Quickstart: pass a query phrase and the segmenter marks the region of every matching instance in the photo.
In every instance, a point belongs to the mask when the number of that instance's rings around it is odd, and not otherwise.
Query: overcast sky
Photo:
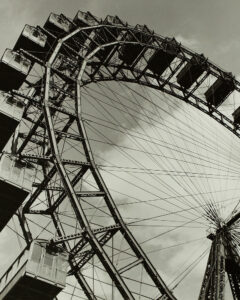
[[[117,15],[122,19],[133,25],[138,24],[146,24],[151,29],[164,36],[176,37],[176,39],[197,52],[201,53],[226,70],[236,75],[240,75],[240,61],[239,57],[240,49],[240,42],[239,38],[240,28],[239,20],[240,0],[148,0],[43,0],[0,0],[0,16],[1,36],[0,53],[3,53],[4,49],[13,47],[21,31],[25,24],[36,25],[43,25],[47,18],[50,12],[62,13],[73,18],[78,10],[87,11],[91,11],[95,15],[103,18],[107,15]]]
[[[141,23],[145,23],[156,32],[163,35],[177,37],[190,47],[204,54],[212,60],[226,69],[233,72],[234,74],[238,74],[240,69],[240,61],[239,57],[240,49],[239,33],[240,29],[239,18],[240,2],[237,0],[204,0],[200,1],[194,0],[123,0],[119,1],[109,0],[13,0],[1,0],[0,5],[1,19],[0,17],[1,35],[1,40],[0,53],[7,47],[12,47],[25,23],[34,24],[43,24],[50,12],[62,12],[69,16],[73,17],[78,9],[85,11],[89,10],[94,14],[103,17],[108,14],[117,15],[131,24]]]

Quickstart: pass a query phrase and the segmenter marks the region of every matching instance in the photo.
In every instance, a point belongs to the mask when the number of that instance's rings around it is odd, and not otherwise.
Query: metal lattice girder
[[[234,300],[239,300],[240,298],[240,281],[239,274],[228,272],[228,277],[230,284],[232,293]]]
[[[87,226],[86,220],[76,200],[74,200],[74,192],[72,190],[71,182],[68,180],[67,175],[64,169],[64,164],[68,163],[75,165],[79,165],[79,162],[68,161],[60,159],[57,146],[56,139],[54,132],[54,123],[51,121],[52,115],[51,111],[54,109],[65,114],[68,112],[64,109],[57,108],[53,105],[48,103],[47,101],[50,90],[49,80],[51,75],[50,68],[46,68],[45,102],[44,110],[45,116],[45,125],[48,132],[48,136],[53,154],[53,159],[46,157],[39,157],[30,156],[24,158],[33,159],[31,160],[40,162],[40,160],[46,161],[50,161],[54,163],[62,179],[64,187],[68,189],[67,193],[71,200],[75,211],[82,227]],[[88,228],[87,233],[89,241],[95,253],[95,251],[115,282],[116,285],[124,296],[131,298],[130,293],[119,275],[116,274],[116,270],[113,272],[111,271],[112,265],[104,253],[102,248],[99,253],[97,248],[101,247],[97,239],[92,236]],[[121,220],[121,228],[122,234],[127,236],[128,243],[131,246],[138,256],[141,255],[147,271],[153,278],[155,282],[159,282],[158,284],[161,292],[167,293],[171,294],[164,285],[160,278],[156,278],[156,272],[130,233],[126,227],[122,227],[123,223]],[[112,212],[117,209],[113,206],[113,202],[99,173],[94,170],[93,175],[99,187],[99,189],[105,196],[105,201],[109,200],[107,204]],[[83,135],[84,129],[79,128],[80,130],[80,136],[84,138],[82,143],[85,150],[86,159],[92,164],[91,170],[97,167],[92,165],[94,161],[89,150],[89,145],[84,141],[87,137]],[[115,216],[112,217],[116,220],[120,216]],[[68,116],[76,116],[72,114],[67,113]],[[80,165],[85,165],[81,161]]]
[[[59,34],[51,32],[51,28],[40,29],[52,40],[52,48],[46,55],[46,60],[38,58],[27,50],[19,50],[34,63],[40,65],[44,70],[41,79],[33,84],[26,79],[26,84],[33,89],[33,96],[14,89],[11,93],[28,101],[24,114],[25,119],[32,123],[29,130],[18,135],[23,140],[17,152],[20,157],[33,163],[42,170],[43,176],[34,186],[35,190],[26,202],[19,218],[26,240],[31,238],[28,233],[26,215],[31,214],[47,215],[51,218],[57,233],[56,241],[70,252],[70,269],[69,274],[74,274],[88,299],[97,299],[81,271],[83,267],[94,257],[97,257],[124,299],[135,299],[122,274],[126,273],[133,268],[141,265],[161,295],[158,299],[164,299],[172,300],[176,299],[164,282],[124,222],[95,162],[91,149],[82,114],[81,106],[82,88],[92,82],[113,80],[117,81],[132,82],[160,90],[181,100],[209,115],[240,138],[240,132],[235,123],[221,113],[198,95],[198,90],[206,79],[211,75],[216,79],[225,78],[227,74],[210,62],[206,62],[205,74],[188,89],[176,84],[174,77],[183,67],[185,63],[189,63],[196,54],[180,45],[176,57],[179,61],[176,65],[168,64],[170,72],[167,77],[154,74],[149,67],[149,60],[158,50],[167,51],[167,45],[172,41],[157,35],[143,27],[131,27],[121,22],[114,23],[102,22],[97,19],[95,23],[85,27],[77,26],[74,21],[64,18],[70,22],[71,31],[64,33],[60,38]],[[206,299],[219,300],[223,299],[225,264],[224,247],[221,235],[216,235],[212,245],[199,299]],[[111,231],[107,225],[99,229],[103,234],[99,237],[97,229],[92,227],[87,218],[80,198],[98,197],[102,198],[114,224]],[[120,268],[115,266],[107,250],[106,246],[116,234],[120,234],[129,246],[134,256],[133,262]],[[71,203],[77,225],[75,235],[66,233],[58,211],[65,199]],[[78,142],[78,147],[82,147],[85,160],[66,159],[60,149],[63,141],[73,141]],[[115,58],[122,46],[137,50],[131,64]],[[96,191],[80,190],[78,185],[88,172],[95,179]],[[239,300],[239,277],[234,273],[228,272],[234,298]],[[34,206],[43,192],[47,195],[47,207],[37,210]],[[240,91],[240,83],[232,77],[234,89]],[[31,142],[37,147],[36,152],[32,151]],[[83,45],[78,40],[89,40]],[[68,167],[75,167],[74,171],[68,171]],[[71,131],[74,123],[77,131]],[[34,106],[36,116],[31,112]],[[72,101],[68,108],[68,100]],[[100,37],[104,32],[105,38]],[[76,232],[85,232],[80,234]]]
[[[224,300],[225,275],[225,251],[223,242],[223,238],[219,233],[214,239],[211,248],[204,277],[199,297],[199,300]]]

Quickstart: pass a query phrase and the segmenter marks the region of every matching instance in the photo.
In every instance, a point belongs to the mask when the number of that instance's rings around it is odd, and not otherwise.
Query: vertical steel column
[[[115,268],[107,254],[93,233],[83,210],[72,185],[70,179],[69,179],[62,162],[60,153],[59,152],[54,129],[54,126],[49,104],[50,81],[51,77],[51,66],[63,42],[60,40],[48,62],[46,65],[45,75],[46,73],[45,82],[45,89],[43,103],[43,111],[46,123],[46,127],[48,134],[54,160],[55,164],[64,186],[67,194],[69,198],[77,219],[82,229],[86,230],[90,244],[95,251],[106,270],[112,279],[122,295],[124,299],[128,300],[135,300],[123,279]]]
[[[225,251],[222,234],[217,234],[213,240],[206,268],[198,300],[224,300],[225,276]]]

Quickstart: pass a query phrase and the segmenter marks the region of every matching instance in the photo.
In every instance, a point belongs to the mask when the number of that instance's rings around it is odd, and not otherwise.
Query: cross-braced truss
[[[23,117],[24,124],[16,135],[14,142],[19,141],[14,154],[24,160],[34,164],[37,170],[32,193],[18,212],[18,216],[27,244],[38,235],[31,226],[32,216],[48,220],[48,230],[56,232],[49,244],[60,245],[69,252],[69,276],[74,275],[88,299],[100,299],[94,291],[86,265],[95,265],[107,279],[101,280],[108,282],[109,290],[116,289],[115,298],[132,299],[176,299],[143,250],[124,221],[112,196],[100,172],[100,166],[96,163],[86,129],[87,120],[83,116],[82,110],[85,87],[91,83],[112,81],[134,83],[152,88],[173,96],[207,114],[239,137],[240,133],[237,123],[224,115],[217,108],[221,103],[209,96],[208,101],[204,100],[202,86],[208,81],[230,82],[223,92],[225,98],[234,91],[240,91],[240,84],[229,74],[223,71],[201,56],[183,47],[173,39],[167,39],[155,34],[145,26],[131,27],[117,18],[106,18],[103,22],[88,13],[81,15],[85,17],[85,24],[77,19],[71,20],[61,15],[58,20],[70,27],[64,32],[58,31],[48,21],[43,28],[38,28],[51,42],[48,52],[40,54],[24,48],[24,43],[17,50],[32,62],[32,70],[21,89],[9,92],[18,99],[24,99],[26,105]],[[219,230],[214,235],[199,300],[209,299],[224,300],[225,272],[227,272],[234,299],[239,299],[239,273],[236,259],[232,259],[231,244],[228,240],[229,236]],[[178,79],[181,84],[176,83],[176,74],[194,60],[198,62],[193,65],[201,66],[198,77],[190,85]],[[95,209],[99,215],[108,214],[108,222],[95,222],[88,213],[88,209]],[[115,257],[120,253],[124,256],[120,263]],[[40,77],[35,81],[34,72]],[[157,63],[162,69],[156,69]],[[166,60],[161,61],[163,54]]]

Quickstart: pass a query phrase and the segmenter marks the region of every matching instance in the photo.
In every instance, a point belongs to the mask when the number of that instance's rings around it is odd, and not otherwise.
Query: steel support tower
[[[230,74],[222,70],[200,55],[185,48],[174,39],[161,37],[145,26],[130,26],[116,17],[109,16],[102,20],[89,13],[78,12],[75,18],[71,19],[62,15],[51,14],[44,26],[32,29],[36,37],[40,37],[47,42],[40,48],[34,48],[34,40],[30,40],[22,33],[14,48],[15,51],[31,62],[31,70],[20,88],[14,85],[6,91],[13,97],[26,101],[23,117],[27,125],[23,126],[20,131],[15,133],[12,145],[12,155],[35,166],[39,174],[33,184],[34,190],[16,213],[27,245],[31,244],[36,235],[28,220],[33,216],[49,218],[54,235],[48,240],[51,246],[59,245],[69,252],[69,276],[74,276],[88,299],[97,300],[98,298],[84,271],[84,267],[96,259],[100,267],[112,281],[112,288],[117,291],[114,299],[135,299],[139,297],[151,299],[177,300],[166,284],[145,253],[122,218],[117,206],[102,176],[92,151],[82,111],[85,85],[103,81],[119,81],[139,84],[156,89],[181,100],[210,116],[240,138],[237,114],[235,120],[231,120],[216,109],[234,91],[240,91],[240,83]],[[200,293],[199,299],[224,300],[225,272],[228,276],[234,299],[240,299],[240,287],[239,258],[230,232],[239,219],[236,215],[211,235],[212,245]],[[109,215],[109,224],[94,226],[86,212],[87,204],[97,208],[98,199],[102,200],[102,205]],[[114,260],[114,252],[117,242],[120,238],[128,247],[126,251],[126,261],[119,267]],[[211,86],[205,94],[205,99],[199,96],[200,87],[210,76],[216,80],[217,84]],[[73,227],[62,215],[66,201],[70,203],[75,222]],[[142,283],[135,282],[131,272],[141,267],[144,273],[145,286],[138,292]],[[82,190],[82,182],[88,177],[92,178],[94,188]],[[40,75],[37,81],[32,79],[34,71]],[[78,150],[78,157],[74,149]]]

